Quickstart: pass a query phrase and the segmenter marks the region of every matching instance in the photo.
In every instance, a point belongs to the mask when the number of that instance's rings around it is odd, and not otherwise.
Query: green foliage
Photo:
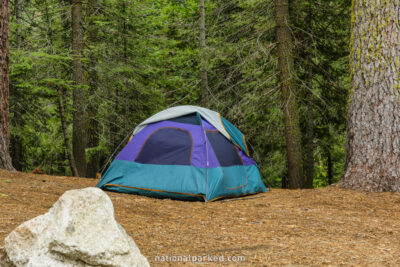
[[[88,0],[84,4],[85,51],[82,59],[86,83],[80,87],[87,92],[87,126],[88,135],[87,162],[97,161],[100,168],[108,157],[137,124],[154,113],[170,106],[186,104],[198,105],[201,97],[199,70],[200,59],[198,18],[198,0],[144,0],[140,1]],[[280,89],[278,79],[273,1],[258,0],[206,1],[207,68],[210,100],[206,107],[216,110],[241,129],[252,148],[252,155],[260,165],[263,178],[272,186],[280,186],[287,172]],[[10,101],[11,119],[11,152],[14,164],[19,170],[28,171],[40,165],[44,172],[71,175],[67,157],[58,104],[59,95],[63,98],[68,134],[72,133],[72,102],[73,76],[71,49],[71,11],[67,1],[25,1],[12,2],[11,11]],[[347,2],[343,0],[325,1],[291,1],[296,58],[296,82],[303,91],[307,74],[304,43],[309,32],[306,21],[308,3],[312,3],[314,44],[313,48],[314,76],[313,81],[315,108],[315,186],[327,185],[327,152],[332,156],[334,181],[340,177],[344,162],[345,123],[347,88],[349,82],[347,57],[349,28],[346,19],[349,15]],[[300,114],[302,119],[302,131],[305,132],[305,104],[302,93],[299,97]]]

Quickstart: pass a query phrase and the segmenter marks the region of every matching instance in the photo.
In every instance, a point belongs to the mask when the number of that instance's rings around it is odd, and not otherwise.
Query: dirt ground
[[[301,266],[340,265],[367,266],[386,266],[400,265],[400,193],[364,193],[330,187],[320,189],[308,190],[287,190],[273,189],[269,192],[242,198],[209,203],[163,200],[133,195],[107,192],[113,202],[117,221],[121,224],[135,241],[152,266],[280,266],[284,265]],[[7,172],[0,169],[0,247],[8,233],[21,223],[46,212],[64,191],[96,185],[96,180],[90,179]],[[194,258],[201,262],[193,262]]]

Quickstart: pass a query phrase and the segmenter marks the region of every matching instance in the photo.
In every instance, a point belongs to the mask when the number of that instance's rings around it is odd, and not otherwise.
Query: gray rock
[[[0,247],[0,267],[12,267],[12,265],[9,261],[8,263],[6,252],[4,248],[5,247]]]
[[[83,189],[66,191],[47,213],[39,216],[20,225],[6,237],[4,249],[6,255],[2,255],[0,249],[0,267],[6,266],[27,267],[47,267],[69,266],[73,267],[88,266],[108,266],[113,267],[150,266],[146,258],[140,252],[135,243],[124,230],[115,220],[112,202],[104,192],[97,188],[92,187]]]

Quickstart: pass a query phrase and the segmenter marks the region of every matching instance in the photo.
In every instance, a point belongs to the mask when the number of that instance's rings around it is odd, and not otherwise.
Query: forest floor
[[[224,257],[225,262],[222,266],[275,266],[288,265],[303,266],[338,265],[375,266],[400,265],[400,193],[365,193],[331,187],[309,190],[289,190],[273,189],[269,192],[242,198],[206,203],[156,199],[140,196],[107,192],[113,202],[117,221],[124,227],[153,266],[217,266],[216,262],[211,263],[173,262],[164,263],[155,260],[164,260],[163,256],[197,256]],[[0,170],[0,246],[2,246],[4,238],[16,227],[23,222],[46,212],[65,190],[94,186],[97,181],[92,179],[65,177],[20,173],[12,173]]]

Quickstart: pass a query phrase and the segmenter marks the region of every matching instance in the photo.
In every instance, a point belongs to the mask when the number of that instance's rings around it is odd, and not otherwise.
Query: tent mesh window
[[[186,115],[170,119],[168,121],[176,122],[181,123],[196,125],[201,125],[201,122],[199,116],[196,114],[198,113],[193,113]]]
[[[212,131],[208,130],[206,133],[208,139],[219,162],[222,167],[232,166],[237,165],[244,165],[238,153],[237,149],[227,138],[217,131],[213,130]]]
[[[187,130],[173,127],[163,127],[165,128],[160,128],[155,131],[147,138],[135,160],[136,162],[144,164],[176,165],[190,165],[191,162],[193,143],[192,135]]]

